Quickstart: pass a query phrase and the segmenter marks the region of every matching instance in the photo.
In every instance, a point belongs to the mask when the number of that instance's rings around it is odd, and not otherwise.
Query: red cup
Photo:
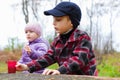
[[[16,73],[16,67],[15,66],[17,62],[16,60],[9,60],[7,61],[8,69],[8,73]]]

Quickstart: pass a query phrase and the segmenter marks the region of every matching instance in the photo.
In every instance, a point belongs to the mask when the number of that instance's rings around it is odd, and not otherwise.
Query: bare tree
[[[25,17],[25,22],[28,23],[29,21],[30,14],[29,16],[30,12],[29,10],[31,9],[33,14],[33,15],[37,21],[39,20],[38,17],[39,17],[38,14],[38,8],[40,4],[40,0],[22,0],[22,10]]]
[[[109,21],[110,25],[110,33],[107,40],[106,44],[105,44],[107,48],[104,48],[104,51],[109,53],[113,53],[114,52],[113,43],[114,43],[113,40],[113,26],[115,22],[117,17],[119,16],[120,8],[119,9],[120,5],[120,0],[111,0],[107,3],[104,3],[104,7],[103,10],[105,10],[107,6],[108,10],[107,8],[107,14],[110,15]],[[117,13],[114,13],[115,12]]]
[[[115,21],[116,17],[118,17],[118,15],[120,11],[119,6],[120,8],[120,0],[111,0],[108,4],[109,7],[110,5],[110,11],[109,9],[110,17],[110,31],[111,29],[110,34],[110,38],[109,42],[110,46],[110,51],[111,49],[110,53],[113,53],[114,49],[113,48],[113,25]],[[118,10],[118,11],[114,16],[113,12],[116,10]]]
[[[28,23],[29,21],[29,17],[28,4],[28,0],[22,0],[22,10],[25,17],[25,22]]]
[[[39,5],[39,4],[38,0],[32,0],[31,3],[32,1],[31,5],[32,3],[31,8],[33,12],[33,15],[36,19],[38,22],[38,9],[37,5]]]
[[[98,8],[101,6],[103,6],[96,3],[92,3],[95,1],[93,1],[92,0],[90,9],[86,8],[87,14],[89,18],[89,24],[90,22],[89,28],[89,32],[88,32],[91,37],[92,37],[93,43],[95,50],[100,50],[101,40],[102,42],[101,38],[102,40],[101,36],[103,35],[100,34],[99,21],[100,16],[102,16],[102,13],[100,9]],[[97,18],[96,22],[95,20],[94,22],[94,18]]]
[[[105,1],[96,3],[93,4],[94,1],[92,1],[91,5],[91,9],[87,9],[89,8],[85,9],[87,10],[87,14],[89,18],[90,24],[89,31],[91,32],[89,32],[91,37],[92,37],[94,44],[95,49],[98,50],[102,47],[103,51],[102,52],[112,53],[114,51],[113,46],[113,28],[112,28],[116,18],[120,11],[119,6],[120,8],[120,1],[118,0],[109,0],[109,2],[108,0],[106,4]],[[106,37],[109,39],[104,39],[104,36],[100,34],[100,30],[102,30],[98,27],[100,26],[99,22],[101,21],[98,19],[106,14],[107,14],[109,15],[110,13],[110,23],[109,21],[110,25],[110,31],[111,29],[110,34],[110,36]],[[96,22],[92,19],[95,17],[97,18],[97,21]],[[114,10],[115,12],[116,10],[119,11],[115,13],[117,14],[113,14]],[[107,24],[106,26],[108,26]]]

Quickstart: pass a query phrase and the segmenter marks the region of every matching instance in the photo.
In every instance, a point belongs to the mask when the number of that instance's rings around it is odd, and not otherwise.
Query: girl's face
[[[24,32],[26,33],[26,37],[29,42],[33,41],[39,37],[38,34],[37,34],[33,31],[29,31],[31,30]]]
[[[73,28],[73,26],[70,19],[69,20],[69,16],[64,16],[60,17],[53,17],[54,20],[53,23],[55,30],[57,33],[62,34]]]

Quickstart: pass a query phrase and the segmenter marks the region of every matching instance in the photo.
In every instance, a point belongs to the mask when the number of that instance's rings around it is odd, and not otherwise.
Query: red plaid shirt
[[[46,54],[42,57],[39,58],[39,59],[32,62],[28,64],[27,64],[29,68],[29,71],[32,72],[33,72],[42,68],[44,68],[52,64],[57,62],[59,65],[58,71],[59,70],[61,74],[68,74],[85,75],[95,75],[96,69],[96,62],[94,53],[92,49],[92,45],[90,39],[91,38],[87,35],[88,34],[84,32],[77,29],[71,34],[71,35],[69,39],[67,40],[65,44],[63,42],[60,37],[61,36],[56,37],[51,45],[51,49],[49,50],[47,54]]]

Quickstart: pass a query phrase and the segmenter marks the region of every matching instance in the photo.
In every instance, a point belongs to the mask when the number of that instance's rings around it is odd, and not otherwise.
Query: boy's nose
[[[53,23],[54,27],[56,25],[54,20]]]

